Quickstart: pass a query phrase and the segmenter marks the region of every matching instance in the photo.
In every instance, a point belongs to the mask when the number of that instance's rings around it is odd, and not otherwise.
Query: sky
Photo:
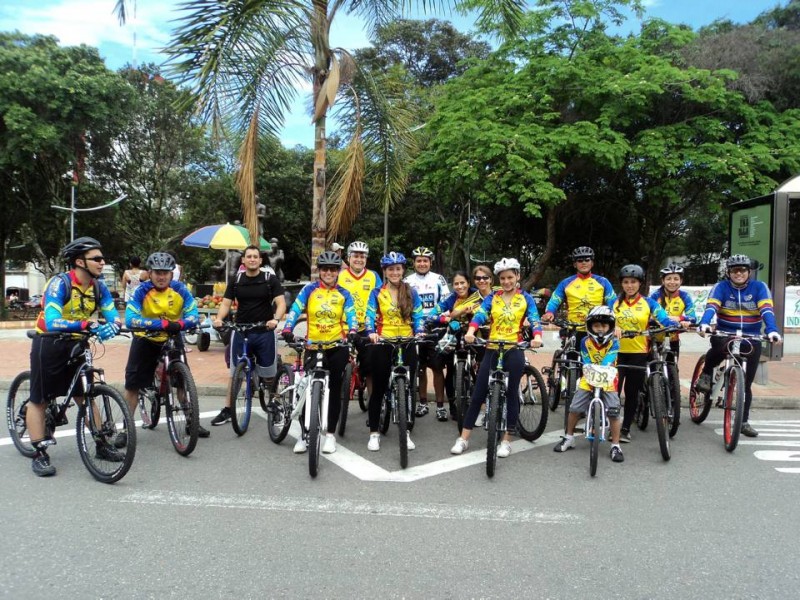
[[[159,49],[168,45],[181,0],[137,0],[136,14],[122,28],[112,13],[116,0],[0,0],[0,31],[20,31],[27,34],[46,34],[56,36],[64,46],[84,44],[98,47],[109,68],[116,69],[130,63],[163,62],[164,58]],[[737,23],[749,22],[759,14],[778,5],[785,5],[788,1],[768,0],[643,0],[646,7],[645,18],[660,18],[673,23],[685,23],[696,29],[719,19],[729,19]],[[313,130],[307,110],[309,90],[301,91],[294,108],[287,116],[281,139],[285,146],[301,145],[313,148]],[[336,19],[331,35],[331,45],[351,50],[369,45],[369,38],[362,23],[358,19],[341,13]],[[461,30],[469,32],[473,19],[459,15],[433,14],[429,15],[414,15],[420,18],[429,16],[451,21]]]

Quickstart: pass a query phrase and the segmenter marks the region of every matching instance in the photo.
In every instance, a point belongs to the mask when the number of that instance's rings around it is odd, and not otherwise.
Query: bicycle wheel
[[[268,407],[269,397],[265,395],[265,390],[271,396],[276,384],[275,381],[282,371],[284,366],[281,357],[278,355],[276,363],[276,375],[273,377],[268,377],[264,378],[258,377],[257,380],[264,383],[258,385],[258,392],[259,402],[264,413],[267,414],[270,410]]]
[[[652,404],[660,451],[664,461],[669,461],[671,457],[670,448],[669,430],[670,426],[668,412],[668,394],[667,383],[664,377],[661,373],[653,373],[648,383],[649,391],[649,399]]]
[[[293,374],[291,367],[287,365],[282,365],[282,369],[277,372],[273,382],[273,387],[271,391],[271,398],[273,409],[267,412],[268,433],[271,440],[275,443],[281,443],[285,438],[291,424],[291,416],[293,408],[292,398],[293,390],[286,390],[292,386]]]
[[[24,371],[16,376],[12,382],[8,393],[6,410],[8,430],[11,438],[18,451],[27,458],[33,458],[36,453],[30,442],[30,437],[27,431],[26,418],[26,411],[30,396],[30,371]]]
[[[577,385],[577,375],[576,370],[578,367],[571,365],[566,369],[566,388],[561,391],[561,396],[564,402],[564,429],[566,432],[570,405]]]
[[[502,387],[499,383],[494,383],[490,391],[490,398],[486,417],[488,424],[487,453],[486,464],[486,473],[489,478],[493,477],[495,472],[497,456],[497,448],[499,441],[500,425],[502,417],[502,403],[504,395]]]
[[[393,392],[395,395],[397,406],[397,418],[401,468],[405,469],[408,465],[408,418],[408,409],[409,405],[407,396],[408,392],[407,383],[405,379],[398,377],[394,383],[394,388]]]
[[[519,387],[520,401],[519,415],[517,427],[520,437],[531,442],[539,438],[544,431],[548,418],[548,411],[545,402],[545,382],[539,371],[531,365],[525,365]]]
[[[727,379],[726,384],[724,404],[723,429],[723,435],[725,448],[728,452],[732,452],[737,448],[742,425],[744,405],[744,378],[743,373],[740,367],[734,365],[726,374]]]
[[[308,447],[309,467],[309,473],[311,477],[316,477],[318,473],[321,441],[320,416],[323,394],[323,381],[313,381],[312,386],[310,400],[310,405],[306,406],[306,410],[310,410],[310,423],[307,442]]]
[[[649,423],[650,410],[649,405],[650,399],[647,392],[643,390],[639,392],[637,399],[637,403],[635,415],[635,421],[638,427],[641,431],[645,431]]]
[[[388,431],[391,421],[391,406],[389,396],[389,392],[387,391],[382,400],[379,421],[379,429],[381,434],[385,436]]]
[[[170,386],[166,404],[166,416],[169,434],[170,438],[175,449],[180,455],[187,456],[191,454],[197,443],[199,427],[199,404],[196,387],[193,377],[187,365],[179,361],[175,361],[169,365],[169,378]]]
[[[159,422],[161,410],[161,398],[153,387],[149,388],[140,389],[138,393],[138,403],[143,429],[154,429]]]
[[[354,382],[351,393],[357,397],[358,402],[360,409],[364,412],[368,412],[369,398],[366,385],[366,378],[361,376],[360,368],[357,367],[354,372],[353,380]]]
[[[354,376],[353,362],[348,362],[342,378],[341,393],[341,406],[338,427],[338,432],[339,436],[344,436],[345,434],[349,405],[353,394]]]
[[[252,371],[248,369],[246,363],[240,362],[235,370],[231,386],[231,422],[233,429],[239,437],[245,434],[249,426],[252,407]]]
[[[586,428],[587,436],[591,436],[589,440],[590,442],[590,476],[596,476],[599,452],[600,432],[602,426],[601,421],[602,417],[600,404],[597,402],[593,402],[590,414],[586,424]]]
[[[671,363],[667,363],[667,371],[669,382],[670,400],[672,408],[672,416],[670,422],[669,437],[672,438],[676,435],[680,424],[681,400],[681,388],[677,364]]]
[[[457,426],[460,433],[463,428],[463,424],[465,416],[469,408],[472,389],[472,381],[471,374],[467,368],[465,361],[458,361],[456,365],[455,380],[455,392],[457,407]]]
[[[705,362],[705,353],[698,360],[694,368],[689,395],[689,400],[690,418],[694,423],[699,424],[703,422],[707,417],[711,408],[711,401],[709,393],[703,393],[696,390],[696,382],[702,373]]]
[[[136,428],[126,402],[115,389],[105,384],[95,384],[89,395],[85,396],[84,401],[79,407],[76,422],[76,431],[79,454],[86,468],[95,479],[104,483],[113,483],[121,479],[129,470],[134,460],[136,447]],[[118,434],[124,434],[125,445],[115,449],[115,441],[122,439]]]
[[[561,391],[559,368],[557,361],[559,360],[562,354],[562,350],[558,349],[554,354],[547,380],[548,403],[551,411],[555,411],[558,407],[560,401]]]

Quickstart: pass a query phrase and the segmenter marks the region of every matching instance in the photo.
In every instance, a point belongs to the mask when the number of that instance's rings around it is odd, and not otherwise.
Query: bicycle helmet
[[[681,276],[682,279],[684,271],[683,266],[681,266],[676,263],[670,263],[664,268],[660,270],[660,275],[662,279],[666,276],[672,274],[676,274]]]
[[[573,263],[579,259],[589,259],[594,260],[595,256],[594,250],[590,247],[586,246],[581,246],[574,249],[572,253],[572,257]]]
[[[164,271],[172,271],[176,265],[175,259],[169,254],[165,252],[155,252],[149,256],[146,262],[147,267],[149,270]]]
[[[407,263],[405,256],[399,252],[392,251],[382,257],[380,263],[381,267],[384,268],[397,264],[405,266]]]
[[[367,255],[369,254],[369,249],[368,245],[364,242],[360,241],[355,241],[350,243],[347,249],[347,255],[349,256],[355,252],[359,252],[363,253]]]
[[[433,251],[428,248],[423,246],[420,246],[411,251],[414,258],[421,257],[429,258],[432,262],[434,255]]]
[[[333,267],[340,268],[342,264],[342,259],[336,252],[332,251],[325,251],[320,254],[317,259],[317,268],[326,267]]]
[[[516,259],[512,258],[503,258],[494,264],[494,274],[499,275],[503,271],[509,270],[513,270],[518,273],[520,270],[520,263]]]
[[[747,267],[748,269],[752,269],[752,264],[751,259],[746,255],[740,254],[736,254],[729,257],[726,262],[726,270],[736,267]]]
[[[645,275],[643,268],[641,266],[633,264],[630,264],[623,266],[619,273],[619,277],[620,281],[625,278],[634,278],[640,281],[640,283],[644,283]]]
[[[99,241],[90,237],[80,237],[67,244],[62,250],[61,255],[64,260],[70,263],[83,255],[90,250],[95,249],[101,249],[102,247]]]
[[[613,312],[608,306],[602,305],[592,308],[587,317],[586,322],[586,328],[587,334],[597,345],[604,346],[614,334],[615,316]],[[610,326],[609,330],[604,334],[598,334],[592,331],[592,325],[595,323],[605,323]]]

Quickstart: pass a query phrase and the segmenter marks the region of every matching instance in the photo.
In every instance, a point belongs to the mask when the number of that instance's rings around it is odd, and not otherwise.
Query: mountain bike
[[[599,453],[599,444],[608,440],[609,425],[605,403],[602,398],[602,393],[608,386],[614,382],[617,376],[617,371],[616,367],[594,364],[583,364],[583,376],[587,383],[592,387],[593,397],[587,409],[586,426],[586,436],[590,446],[590,476],[596,476]]]
[[[338,433],[341,437],[345,435],[349,406],[350,402],[356,397],[363,413],[368,409],[368,398],[366,384],[366,379],[361,376],[357,357],[357,353],[354,347],[351,351],[348,363],[345,369],[342,382],[341,403],[341,411],[338,426]]]
[[[563,398],[565,408],[564,425],[566,431],[566,425],[571,399],[574,395],[581,372],[582,364],[580,357],[580,351],[577,345],[577,329],[585,324],[556,319],[554,323],[561,328],[561,348],[555,351],[550,367],[544,367],[543,372],[547,377],[548,400],[551,411],[555,411]]]
[[[88,331],[73,333],[46,333],[38,334],[29,330],[28,337],[32,339],[36,335],[54,337],[67,343],[71,342],[69,366],[77,366],[66,395],[60,403],[55,396],[48,397],[45,413],[45,434],[50,446],[55,444],[54,432],[57,427],[69,424],[67,410],[77,403],[76,429],[77,445],[83,464],[95,479],[104,483],[113,483],[123,478],[133,464],[136,448],[136,432],[134,422],[126,402],[117,390],[106,384],[103,369],[93,365],[97,344],[93,339],[94,333]],[[33,458],[37,452],[31,444],[25,419],[30,395],[30,371],[24,371],[16,376],[9,389],[6,410],[8,431],[15,446],[24,457]],[[126,442],[115,447],[116,440]]]

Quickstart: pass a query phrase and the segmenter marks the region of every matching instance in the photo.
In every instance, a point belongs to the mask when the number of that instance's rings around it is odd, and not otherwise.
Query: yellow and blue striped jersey
[[[382,286],[382,281],[377,272],[366,269],[359,275],[354,274],[349,267],[339,272],[338,280],[338,284],[348,291],[352,295],[355,307],[359,331],[363,330],[365,326],[367,306],[372,290]]]
[[[309,343],[320,342],[336,342],[344,339],[349,331],[355,331],[357,327],[356,311],[352,295],[344,288],[338,284],[328,287],[319,280],[308,284],[301,290],[294,302],[287,316],[284,329],[292,330],[301,314],[305,312],[307,316],[308,331],[307,338]]]
[[[183,328],[195,327],[199,321],[199,314],[196,302],[191,294],[183,283],[173,280],[166,289],[159,291],[154,285],[152,281],[147,281],[139,286],[126,306],[125,321],[128,327],[142,328],[151,331],[164,331],[167,322],[180,322]],[[149,335],[143,332],[137,332],[133,334],[140,337],[147,336],[148,340],[155,342],[162,342],[167,340],[168,334]]]

